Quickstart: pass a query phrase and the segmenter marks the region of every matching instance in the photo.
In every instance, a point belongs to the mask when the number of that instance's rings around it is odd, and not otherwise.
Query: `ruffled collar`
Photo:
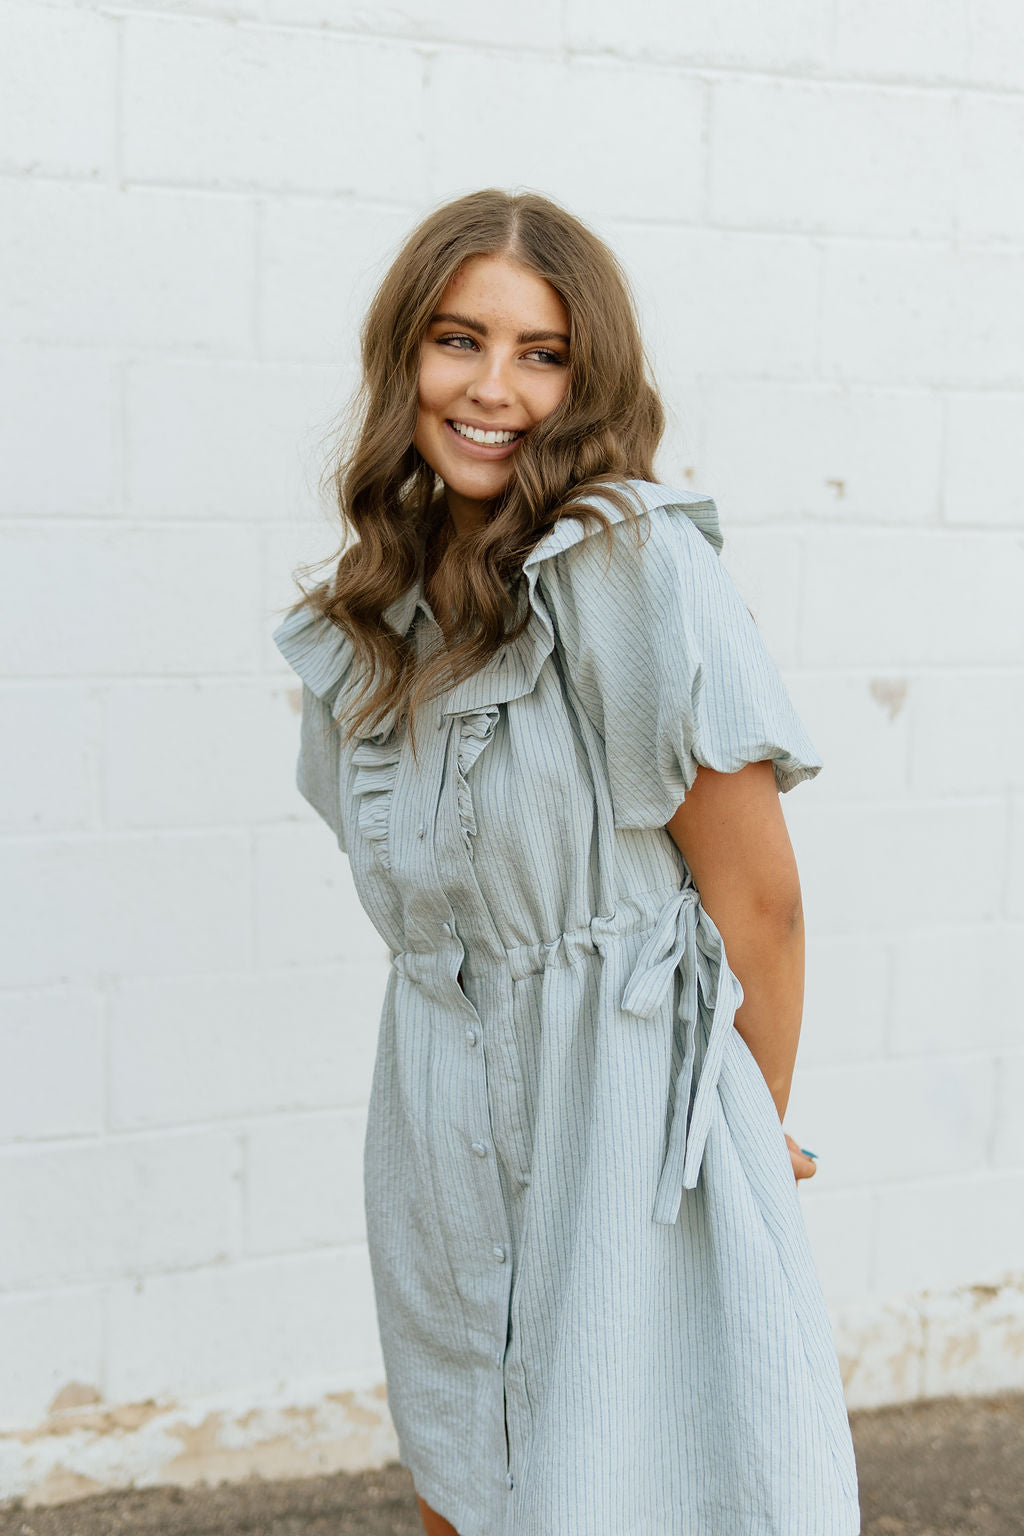
[[[503,646],[472,675],[447,692],[442,713],[455,716],[505,703],[532,692],[543,663],[555,646],[555,630],[537,583],[542,564],[600,531],[596,521],[582,522],[571,511],[571,502],[552,528],[539,540],[524,561],[529,608],[528,622],[518,639]],[[340,686],[352,662],[352,644],[339,628],[302,609],[285,620],[273,636],[286,659],[322,698],[329,694],[336,709],[340,704]],[[660,507],[680,507],[719,554],[724,546],[715,501],[692,491],[675,489],[657,482],[629,479],[617,484],[633,492],[639,514]],[[407,635],[419,609],[434,623],[435,618],[424,591],[424,551],[414,583],[384,610],[384,618],[401,635]],[[582,499],[580,505],[599,505],[612,524],[624,520],[625,514],[599,492]],[[387,720],[373,735],[385,735],[393,723]]]
[[[476,672],[449,692],[443,707],[444,714],[457,714],[511,701],[532,691],[544,661],[554,648],[555,631],[537,584],[542,564],[600,531],[595,520],[585,523],[570,513],[571,502],[552,528],[538,542],[524,560],[523,569],[526,578],[530,613],[526,628],[516,641],[504,645]],[[656,482],[631,479],[618,484],[633,492],[639,514],[664,506],[681,506],[719,554],[724,542],[714,501],[691,491],[681,491]],[[419,606],[432,616],[420,579],[393,607],[396,627],[404,622],[403,635]],[[625,520],[625,515],[614,503],[599,493],[588,495],[582,505],[599,505],[612,524]]]

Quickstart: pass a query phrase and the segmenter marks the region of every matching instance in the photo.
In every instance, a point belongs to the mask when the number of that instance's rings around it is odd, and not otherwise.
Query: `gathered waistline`
[[[604,952],[610,942],[649,932],[657,924],[667,905],[679,896],[679,887],[640,893],[622,899],[612,914],[596,914],[588,922],[562,932],[550,940],[508,947],[505,951],[505,961],[513,980],[520,980],[554,966],[570,966],[582,956]]]
[[[623,899],[612,915],[595,915],[588,923],[560,934],[553,940],[509,948],[504,952],[509,975],[516,980],[545,971],[550,966],[567,966],[586,954],[603,953],[610,945],[638,932],[647,935],[626,982],[619,1005],[623,1012],[641,1019],[653,1017],[674,984],[677,970],[682,978],[676,1013],[685,1039],[683,1064],[674,1084],[668,1137],[652,1213],[653,1221],[672,1226],[678,1218],[684,1189],[695,1189],[718,1100],[717,1089],[736,1012],[743,1000],[743,989],[729,966],[721,935],[701,903],[697,888],[689,881],[681,887],[642,893]],[[699,1069],[696,1065],[697,1039],[702,1001],[711,1020]],[[392,958],[403,971],[405,951]]]

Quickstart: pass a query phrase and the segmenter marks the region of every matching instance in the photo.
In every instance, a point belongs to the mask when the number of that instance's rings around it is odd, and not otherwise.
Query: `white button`
[[[452,936],[452,928],[450,923],[444,922],[442,925],[442,931],[448,936]]]
[[[493,1256],[497,1262],[504,1262],[506,1258],[506,1252],[503,1246],[495,1245],[492,1250]]]
[[[508,1473],[506,1479],[507,1485],[510,1490],[513,1488],[513,1475],[510,1473]]]
[[[486,1145],[480,1142],[472,1142],[472,1150],[479,1156],[483,1157],[487,1155],[488,1149]]]
[[[475,1027],[469,1026],[466,1031],[466,1037],[470,1046],[476,1046],[479,1038],[478,1033]]]
[[[500,1370],[503,1364],[503,1357],[500,1353],[494,1357],[494,1364],[496,1368]]]
[[[420,826],[417,830],[417,836],[422,839],[425,835],[425,826]]]
[[[524,1186],[528,1186],[531,1182],[531,1176],[528,1174],[519,1174],[519,1180]]]

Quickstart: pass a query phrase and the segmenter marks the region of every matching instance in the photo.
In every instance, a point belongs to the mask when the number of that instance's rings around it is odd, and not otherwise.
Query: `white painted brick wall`
[[[567,202],[613,243],[633,278],[670,418],[660,474],[718,498],[729,565],[780,663],[827,768],[783,803],[802,870],[809,933],[805,1020],[788,1124],[820,1154],[820,1174],[800,1191],[833,1318],[850,1404],[1024,1384],[1024,1035],[1019,966],[1024,944],[1024,205],[1017,188],[1024,135],[1024,34],[1014,0],[722,0],[479,4],[417,0],[382,11],[342,0],[12,0],[0,10],[0,454],[0,699],[10,739],[0,782],[3,898],[0,1067],[0,1494],[53,1499],[85,1486],[203,1475],[204,1468],[314,1470],[392,1455],[362,1214],[361,1147],[388,956],[356,898],[346,861],[294,788],[298,688],[269,639],[298,563],[330,554],[336,534],[315,493],[321,443],[355,385],[357,328],[375,283],[408,227],[433,203],[483,184],[533,185]]]

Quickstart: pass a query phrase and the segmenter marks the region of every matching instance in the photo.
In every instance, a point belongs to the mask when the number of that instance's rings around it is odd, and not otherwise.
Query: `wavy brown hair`
[[[407,237],[374,296],[361,330],[362,382],[338,431],[322,484],[333,492],[345,534],[341,553],[330,557],[334,574],[294,603],[291,611],[306,605],[347,633],[368,680],[344,718],[349,735],[365,734],[389,714],[408,721],[415,753],[414,721],[419,707],[469,676],[529,624],[522,561],[561,516],[593,516],[607,532],[610,521],[600,510],[584,506],[587,494],[602,490],[640,533],[633,502],[611,483],[624,478],[654,479],[653,457],[664,431],[664,410],[651,378],[630,286],[614,254],[586,225],[544,195],[484,189],[450,202],[430,213]],[[486,509],[485,522],[466,537],[450,533],[430,583],[439,609],[451,615],[449,642],[417,658],[411,634],[400,636],[383,614],[416,580],[426,543],[448,518],[442,483],[412,443],[418,415],[418,375],[422,345],[442,292],[467,258],[488,254],[505,255],[546,280],[560,297],[569,317],[568,388],[560,404],[526,433],[511,460],[507,487]]]

